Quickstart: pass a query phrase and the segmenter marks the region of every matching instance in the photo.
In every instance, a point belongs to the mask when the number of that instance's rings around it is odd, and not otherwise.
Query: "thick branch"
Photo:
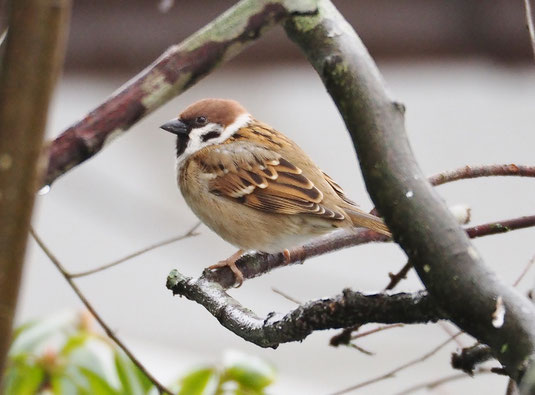
[[[430,294],[458,326],[492,348],[494,353],[513,378],[519,379],[525,361],[535,351],[535,309],[526,299],[498,280],[496,276],[486,268],[479,254],[471,244],[466,234],[457,223],[440,197],[426,180],[414,158],[405,133],[403,107],[389,98],[379,71],[358,36],[328,0],[319,0],[319,13],[314,16],[300,16],[290,19],[286,27],[287,33],[302,49],[319,74],[341,113],[355,145],[367,187],[373,200],[400,246],[404,249]],[[492,319],[498,297],[503,300],[506,312],[505,323],[498,327],[493,326]]]
[[[302,246],[291,250],[289,262],[282,254],[268,254],[258,253],[243,256],[237,261],[237,265],[246,280],[259,276],[277,268],[297,264],[302,264],[307,259],[345,248],[373,242],[387,242],[388,238],[366,229],[356,229],[354,230],[336,232],[322,238],[316,239]],[[493,222],[466,228],[466,232],[470,238],[477,238],[535,226],[535,215]],[[235,277],[230,268],[226,267],[212,271],[206,270],[201,277],[210,281],[219,283],[225,289],[232,287],[235,281]],[[407,263],[399,274],[393,275],[391,281],[386,290],[392,289],[409,271],[412,265]]]
[[[344,290],[343,294],[330,298],[309,302],[280,317],[273,313],[264,319],[244,307],[226,293],[220,285],[202,278],[196,280],[185,276],[175,270],[169,276],[167,286],[175,294],[181,295],[202,305],[226,328],[242,338],[259,346],[275,348],[282,343],[302,340],[315,330],[334,329],[373,322],[384,323],[420,323],[433,322],[445,318],[425,292],[410,294],[402,293],[391,295],[379,294],[367,295],[349,290]]]
[[[39,0],[14,0],[10,2],[9,31],[0,71],[0,275],[0,375],[3,370],[3,366],[11,337],[11,330],[17,298],[28,231],[38,179],[38,167],[49,102],[55,81],[61,66],[63,58],[66,29],[70,7],[70,0],[43,1]]]
[[[255,253],[251,255],[246,255],[240,258],[236,263],[246,280],[259,276],[277,268],[297,264],[302,264],[306,259],[349,247],[372,242],[387,241],[386,237],[370,230],[364,229],[356,229],[358,230],[342,231],[333,233],[325,237],[313,240],[305,245],[290,250],[290,261],[286,260],[282,253],[276,254]],[[210,270],[205,270],[201,278],[212,282],[219,283],[223,288],[227,289],[231,287],[235,284],[235,274],[227,267],[212,271]]]
[[[77,123],[69,128],[51,143],[49,150],[49,167],[44,183],[49,184],[70,169],[88,159],[100,151],[105,144],[129,128],[139,120],[193,85],[216,68],[231,59],[283,18],[294,13],[309,13],[315,11],[314,3],[309,0],[296,0],[289,2],[282,0],[242,0],[212,22],[178,45],[171,47],[151,65],[127,83],[102,104]]]

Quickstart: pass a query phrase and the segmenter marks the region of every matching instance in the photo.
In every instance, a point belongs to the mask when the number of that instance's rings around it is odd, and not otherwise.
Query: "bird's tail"
[[[377,232],[386,236],[391,237],[391,234],[388,228],[384,223],[382,219],[378,217],[368,213],[361,211],[357,209],[346,209],[345,210],[348,215],[353,223],[357,227],[365,227]]]

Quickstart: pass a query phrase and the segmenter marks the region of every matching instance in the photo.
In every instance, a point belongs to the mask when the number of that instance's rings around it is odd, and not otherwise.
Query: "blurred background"
[[[58,179],[49,193],[38,198],[34,220],[36,229],[59,259],[73,272],[89,269],[116,259],[152,243],[186,232],[196,221],[175,186],[173,138],[157,128],[192,102],[207,96],[238,99],[253,114],[291,137],[366,210],[371,208],[352,145],[340,117],[318,77],[280,27],[276,28],[245,52],[136,125],[97,156]],[[533,164],[535,85],[534,67],[522,1],[404,0],[333,1],[358,32],[377,61],[394,97],[407,105],[407,127],[412,147],[426,175],[467,165],[499,163]],[[316,333],[301,343],[281,345],[277,350],[264,350],[245,342],[226,330],[198,304],[171,295],[165,287],[166,276],[173,267],[188,275],[199,276],[203,268],[231,255],[233,248],[202,226],[201,235],[154,251],[109,270],[77,281],[106,321],[155,375],[167,382],[199,364],[215,362],[229,348],[258,356],[276,366],[279,375],[271,394],[327,394],[374,377],[424,353],[449,337],[438,325],[415,326],[393,329],[363,339],[358,344],[374,353],[371,357],[351,348],[333,348],[327,344],[336,331]],[[49,119],[48,138],[53,138],[92,109],[174,43],[178,43],[232,5],[233,1],[210,1],[176,0],[174,4],[152,0],[75,0],[64,75],[57,90]],[[394,245],[368,245],[310,260],[301,266],[281,269],[251,281],[229,293],[261,316],[273,311],[285,313],[296,305],[273,292],[272,286],[303,302],[340,293],[346,286],[366,292],[380,292],[388,282],[388,272],[395,272],[406,262],[403,252]],[[463,203],[472,207],[473,224],[533,214],[535,203],[534,179],[496,178],[457,182],[438,189],[449,205]],[[19,323],[65,311],[79,311],[83,307],[61,276],[31,241],[17,319]],[[534,228],[476,240],[475,245],[491,268],[507,282],[513,282],[534,254]],[[432,358],[391,378],[356,392],[364,394],[391,394],[417,383],[451,374],[450,353],[459,346],[454,343]],[[441,386],[433,391],[439,394],[476,393],[503,394],[507,383],[503,377],[486,375]],[[413,273],[398,288],[405,291],[422,288]],[[523,292],[532,286],[535,272],[527,276],[518,288]],[[459,341],[466,346],[473,344],[467,336]]]

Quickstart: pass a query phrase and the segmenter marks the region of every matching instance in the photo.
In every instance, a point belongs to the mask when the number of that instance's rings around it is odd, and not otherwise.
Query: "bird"
[[[291,139],[267,124],[255,119],[237,100],[209,98],[191,104],[175,118],[160,126],[164,130],[176,135],[176,162],[177,182],[185,201],[202,222],[229,243],[237,247],[238,251],[227,258],[207,268],[214,269],[227,266],[234,272],[236,288],[242,284],[244,277],[235,262],[246,252],[252,250],[268,253],[282,253],[289,260],[289,249],[299,246],[315,237],[343,228],[364,227],[390,237],[390,232],[382,219],[364,211],[346,196],[342,188],[315,164],[309,156]]]

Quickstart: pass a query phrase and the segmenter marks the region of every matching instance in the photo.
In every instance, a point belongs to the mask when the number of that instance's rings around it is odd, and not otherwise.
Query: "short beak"
[[[160,126],[160,128],[164,130],[177,135],[184,134],[188,134],[190,130],[190,129],[187,124],[186,124],[179,119],[174,119]]]

